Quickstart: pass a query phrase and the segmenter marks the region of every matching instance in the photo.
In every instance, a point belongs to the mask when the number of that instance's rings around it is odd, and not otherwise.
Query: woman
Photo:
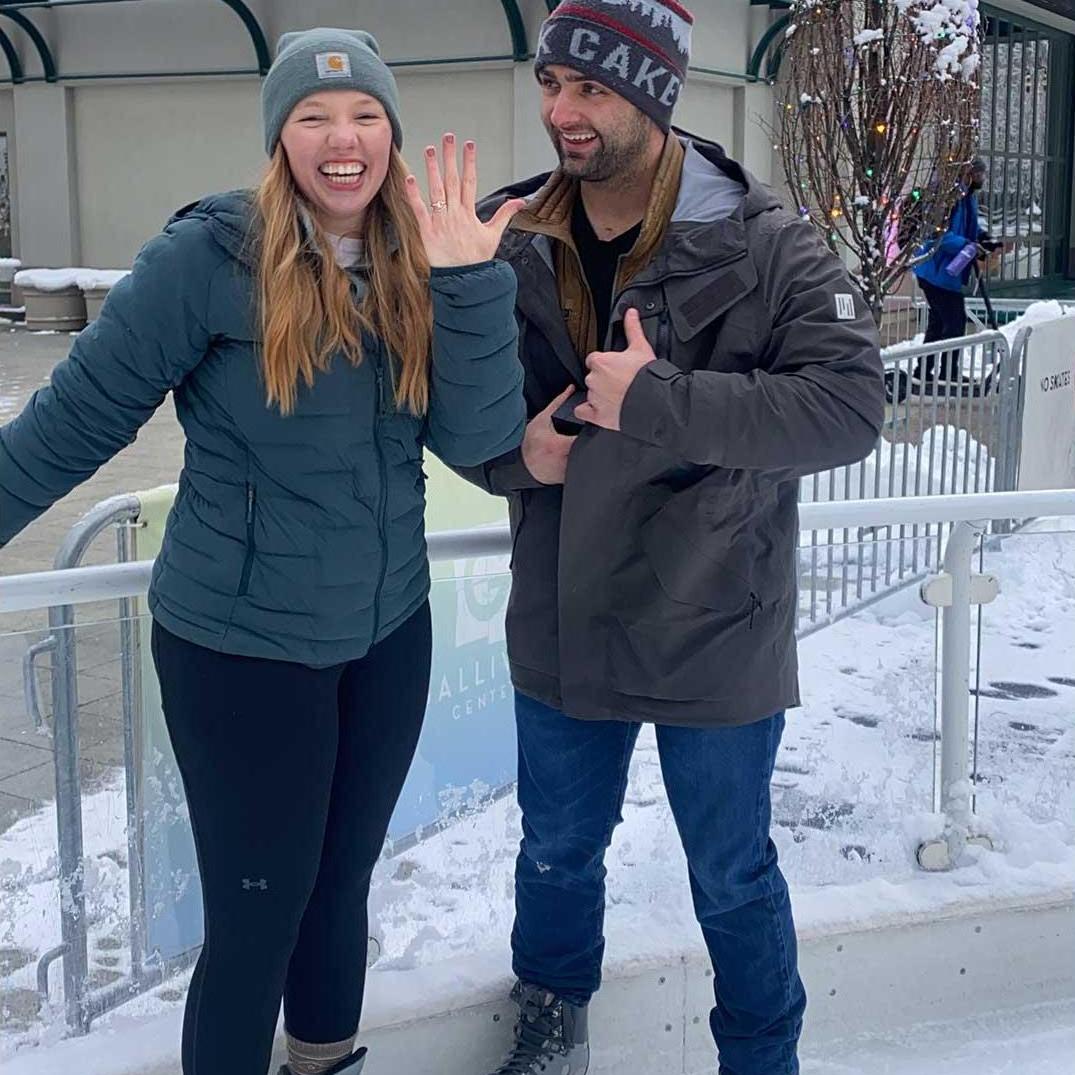
[[[152,583],[153,648],[167,722],[188,798],[204,893],[205,944],[191,980],[183,1032],[184,1075],[265,1075],[282,995],[291,1073],[357,1075],[366,1050],[352,1054],[363,996],[369,878],[417,742],[427,695],[431,642],[424,517],[423,443],[452,465],[473,465],[518,446],[524,427],[512,270],[492,258],[517,202],[483,225],[475,215],[475,146],[466,143],[460,177],[453,136],[444,136],[443,171],[431,146],[426,152],[430,205],[403,164],[396,85],[367,33],[322,29],[284,36],[262,92],[269,169],[257,192],[213,196],[179,213],[145,249],[50,382],[0,434],[0,545],[128,443],[171,389],[186,436],[185,463]]]

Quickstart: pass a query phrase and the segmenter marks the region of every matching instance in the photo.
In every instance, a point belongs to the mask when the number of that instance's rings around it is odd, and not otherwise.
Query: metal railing
[[[886,297],[881,328],[882,343],[888,347],[911,342],[917,334],[925,334],[930,308],[916,288],[914,293],[909,295],[893,295]],[[1075,308],[1075,303],[1067,300],[995,298],[989,304],[998,327],[1004,326],[1024,315],[1030,307],[1044,301],[1057,301],[1062,311],[1069,312]],[[989,331],[991,327],[985,300],[977,295],[964,298],[968,321],[975,332]]]
[[[962,845],[978,836],[973,829],[968,772],[970,605],[988,600],[995,591],[992,582],[971,577],[971,554],[990,521],[1057,515],[1075,516],[1075,490],[1052,492],[970,494],[806,503],[800,507],[800,524],[803,531],[857,533],[868,539],[881,528],[931,526],[944,523],[954,526],[944,559],[945,572],[923,587],[923,600],[942,609],[943,629],[941,767],[941,807],[946,819],[945,837],[919,848],[919,864],[926,869],[948,869],[957,859]],[[87,933],[84,892],[80,781],[78,767],[78,708],[69,704],[76,669],[73,634],[74,606],[105,600],[127,602],[146,595],[153,563],[147,562],[66,569],[0,580],[0,614],[48,607],[53,635],[54,728],[60,874],[62,944],[46,953],[40,960],[38,982],[47,997],[48,965],[62,957],[67,1025],[75,1032],[86,1032],[92,1019],[162,980],[190,959],[174,960],[167,964],[146,956],[138,935],[138,922],[132,924],[132,972],[127,978],[95,993],[87,990]],[[445,532],[428,536],[431,561],[504,555],[511,550],[507,525],[474,531]],[[115,519],[130,518],[130,497],[103,505],[101,515]],[[134,752],[133,727],[125,729],[125,760],[130,778]],[[65,547],[67,557],[85,544],[91,527],[85,526]],[[137,846],[130,857],[133,891],[141,869]],[[128,779],[129,807],[133,783]]]
[[[1015,488],[1018,470],[1021,393],[1027,334],[1020,333],[1012,347],[1004,335],[992,332],[929,345],[900,345],[883,351],[888,403],[880,438],[873,452],[863,461],[804,478],[800,484],[800,504],[811,503],[1009,491]],[[864,540],[852,540],[849,534],[802,527],[799,555],[799,631],[805,635],[846,615],[937,568],[946,524],[901,525],[880,527]]]

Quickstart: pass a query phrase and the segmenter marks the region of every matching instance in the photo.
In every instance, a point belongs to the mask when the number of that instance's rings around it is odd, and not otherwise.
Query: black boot
[[[364,1046],[350,1056],[345,1058],[324,1073],[324,1075],[361,1075],[367,1052]],[[294,1075],[286,1064],[279,1069],[278,1075]]]
[[[515,1029],[515,1041],[510,1055],[493,1075],[536,1075],[547,1071],[549,1075],[586,1075],[589,1063],[588,1026],[588,1009],[586,1005],[575,1005],[538,986],[520,982],[512,990],[512,998],[519,1005],[520,1013]]]

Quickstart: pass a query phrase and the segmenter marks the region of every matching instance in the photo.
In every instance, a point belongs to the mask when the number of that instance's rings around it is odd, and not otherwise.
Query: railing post
[[[941,839],[924,843],[917,849],[917,860],[923,869],[934,871],[948,869],[955,865],[969,840],[991,846],[988,838],[973,830],[971,807],[972,788],[969,779],[969,732],[971,621],[971,604],[987,604],[997,597],[999,587],[996,577],[988,575],[972,575],[972,559],[977,542],[987,528],[987,521],[964,522],[952,526],[944,556],[944,573],[924,582],[921,591],[925,603],[942,608],[941,770],[940,808],[945,820],[945,832]]]
[[[65,1013],[67,1026],[76,1033],[86,1033],[90,1027],[86,1004],[88,969],[88,948],[85,904],[78,709],[77,656],[74,606],[67,605],[49,607],[48,617],[51,636],[56,640],[51,669],[61,931]],[[137,511],[137,498],[114,497],[95,507],[68,532],[53,562],[57,571],[76,566],[95,536],[114,521],[130,517],[131,506]]]
[[[63,952],[62,962],[66,1019],[69,1028],[76,1033],[85,1033],[87,1029],[82,1003],[85,994],[88,971],[88,953],[83,877],[83,843],[77,710],[77,668],[74,636],[74,609],[70,606],[49,608],[49,627],[57,642],[52,658],[52,678],[55,778],[59,864],[60,920]]]
[[[131,964],[132,976],[136,982],[142,979],[147,950],[147,938],[143,853],[144,845],[144,828],[142,778],[142,698],[140,625],[136,598],[124,598],[120,603],[121,668],[127,822]],[[120,523],[117,529],[117,560],[126,564],[136,558],[135,522]]]

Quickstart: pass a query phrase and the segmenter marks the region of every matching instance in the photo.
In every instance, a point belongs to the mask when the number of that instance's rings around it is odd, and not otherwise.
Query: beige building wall
[[[258,121],[258,84],[253,80],[218,83],[180,82],[139,85],[82,85],[73,90],[78,202],[82,259],[88,265],[105,268],[128,266],[147,238],[162,227],[173,210],[213,191],[249,186],[256,182],[264,163]]]
[[[206,193],[255,183],[263,166],[256,50],[244,25],[221,0],[142,0],[138,3],[93,4],[52,11],[28,10],[49,44],[61,77],[59,85],[32,83],[0,91],[0,131],[7,126],[16,220],[15,253],[28,265],[124,267],[176,208]],[[487,190],[552,167],[556,160],[538,118],[538,97],[529,61],[512,63],[513,43],[501,0],[277,0],[247,0],[272,49],[280,32],[320,25],[359,26],[377,35],[385,59],[394,66],[401,92],[406,157],[421,167],[421,148],[449,128],[479,141],[481,189]],[[747,84],[741,75],[768,13],[741,0],[695,0],[696,31],[691,75],[675,120],[683,127],[716,140],[764,180],[772,178],[772,152],[756,118],[772,106],[768,87]],[[547,8],[543,0],[519,0],[531,52]],[[42,66],[25,33],[7,26],[30,77],[41,76]]]

